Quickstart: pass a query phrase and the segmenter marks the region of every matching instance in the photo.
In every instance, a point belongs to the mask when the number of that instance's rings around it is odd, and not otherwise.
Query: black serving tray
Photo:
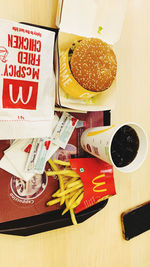
[[[55,211],[47,212],[42,214],[25,218],[12,221],[4,222],[5,223],[0,223],[0,233],[5,234],[15,235],[22,236],[27,236],[47,231],[64,227],[71,225],[72,225],[72,222],[69,213],[63,216],[61,215],[62,211],[63,210],[57,210]],[[78,223],[82,223],[83,222],[101,210],[105,207],[108,201],[109,200],[105,200],[77,214],[76,215],[76,219]]]

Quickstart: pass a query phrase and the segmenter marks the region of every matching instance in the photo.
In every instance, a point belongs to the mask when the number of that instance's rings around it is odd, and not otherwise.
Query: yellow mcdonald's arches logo
[[[93,131],[88,133],[87,136],[94,136],[107,131],[113,128],[115,125],[112,125],[112,126],[105,129],[104,129],[97,131]]]
[[[106,174],[102,174],[98,176],[93,179],[92,182],[95,186],[93,187],[93,191],[96,192],[104,192],[108,190],[106,188],[102,189],[100,189],[101,186],[106,184],[106,182],[102,181],[104,182],[97,182],[98,179],[106,176],[104,175]],[[99,190],[98,188],[99,186]]]

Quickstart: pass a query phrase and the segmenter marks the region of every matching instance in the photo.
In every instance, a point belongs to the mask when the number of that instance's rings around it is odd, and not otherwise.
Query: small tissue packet
[[[0,162],[0,167],[5,169],[5,170],[22,179],[26,181],[30,180],[34,174],[33,172],[26,173],[25,170],[25,166],[28,156],[28,154],[24,152],[24,148],[30,143],[32,142],[32,139],[20,139],[15,142],[13,146],[13,143],[8,149],[4,151],[4,156]],[[6,163],[9,162],[9,165],[7,166],[6,167]]]

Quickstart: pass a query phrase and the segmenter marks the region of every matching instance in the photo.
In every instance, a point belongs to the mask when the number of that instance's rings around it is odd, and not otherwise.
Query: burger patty
[[[81,42],[81,40],[77,40],[79,41],[75,41],[71,46],[69,50],[68,55],[69,65],[71,69],[71,60],[73,53],[77,46],[78,46],[79,42]]]
[[[97,38],[88,38],[79,42],[77,46],[75,46],[75,48],[72,54],[70,63],[73,76],[82,87],[88,90],[98,92],[103,91],[110,87],[112,83],[116,76],[117,68],[117,64],[116,57],[111,47],[106,43]]]

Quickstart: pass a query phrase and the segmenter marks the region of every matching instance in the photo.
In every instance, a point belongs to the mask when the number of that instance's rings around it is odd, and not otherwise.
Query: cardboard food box
[[[43,175],[27,183],[2,169],[0,169],[0,177],[1,175],[0,184],[2,189],[0,196],[1,203],[0,222],[0,233],[26,236],[37,233],[72,225],[72,223],[69,212],[63,216],[61,215],[62,211],[62,207],[58,204],[48,207],[46,205],[47,201],[49,201],[52,195],[58,188],[58,180],[56,176],[48,178]],[[103,112],[99,112],[75,113],[73,114],[78,118],[79,122],[78,126],[73,133],[68,143],[68,147],[65,149],[59,149],[59,153],[56,153],[55,158],[57,158],[59,154],[64,160],[64,156],[71,158],[78,157],[87,157],[91,156],[83,150],[80,145],[80,137],[85,128],[103,125],[110,125],[110,112]],[[85,209],[78,213],[76,215],[77,222],[80,223],[87,219],[105,207],[108,201],[107,199],[105,200]],[[3,155],[3,152],[8,148],[10,144],[8,140],[0,140],[0,159]],[[72,148],[76,148],[76,154],[74,149]],[[50,166],[46,166],[47,170]]]
[[[117,51],[115,45],[118,41],[120,37],[122,28],[128,0],[93,0],[63,0],[58,0],[58,7],[56,24],[60,29],[58,41],[59,45],[60,64],[60,68],[66,63],[66,69],[62,71],[63,75],[70,77],[72,81],[67,83],[67,88],[72,86],[72,93],[76,94],[74,87],[80,89],[80,95],[87,95],[87,99],[78,99],[70,97],[65,91],[61,89],[61,86],[59,86],[59,99],[58,103],[66,107],[82,110],[107,110],[111,109],[115,106],[115,102],[117,86],[117,77],[113,82],[109,89],[100,93],[95,93],[88,91],[79,85],[73,77],[71,71],[67,70],[67,75],[65,70],[69,68],[67,60],[68,49],[73,43],[75,41],[83,39],[87,37],[92,37],[99,38],[103,41],[111,45],[117,57]],[[89,94],[94,96],[89,98]]]

